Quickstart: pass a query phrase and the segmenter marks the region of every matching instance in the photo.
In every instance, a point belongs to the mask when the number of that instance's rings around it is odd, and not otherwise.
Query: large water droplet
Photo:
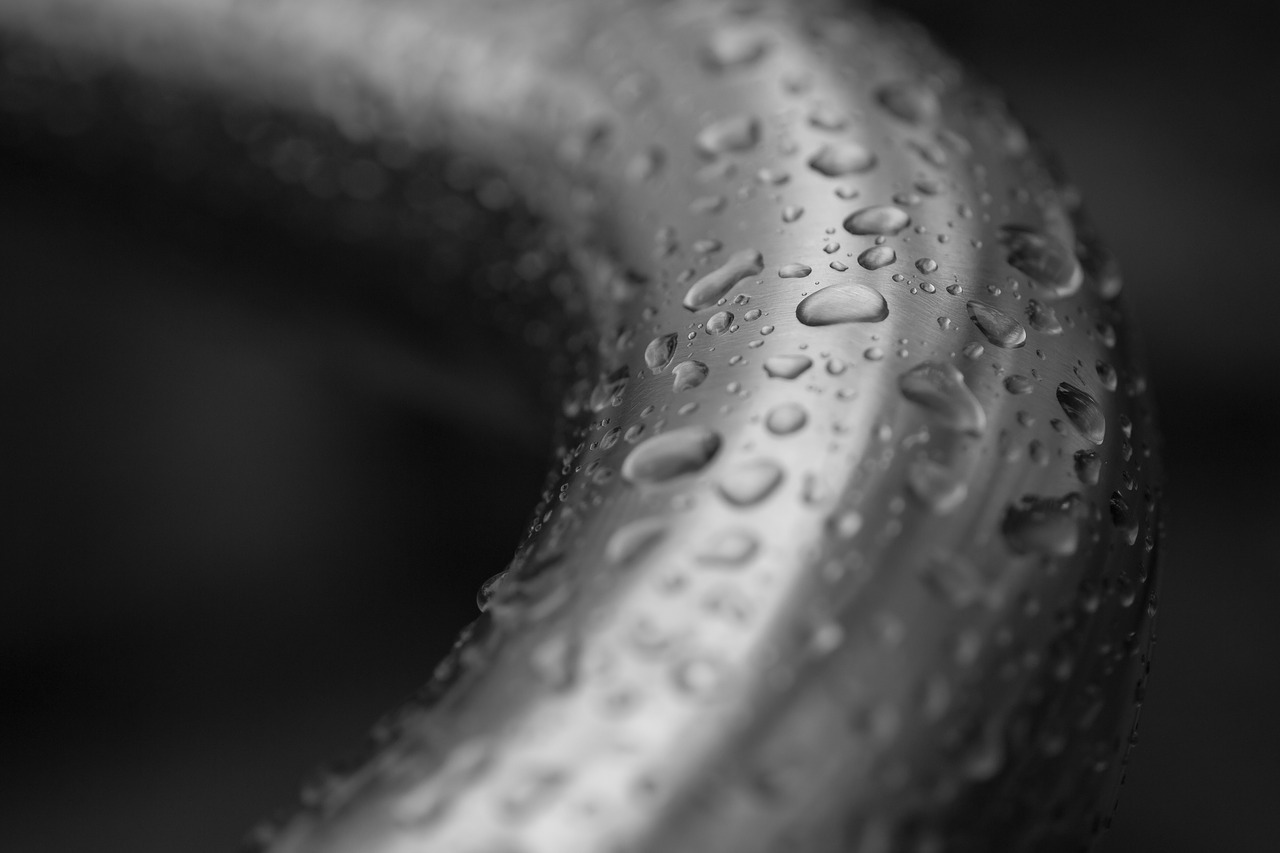
[[[741,280],[750,276],[758,274],[762,271],[764,262],[761,253],[753,249],[746,249],[731,254],[721,266],[701,278],[690,287],[683,300],[683,306],[690,311],[696,311],[713,305]]]
[[[691,360],[678,364],[673,370],[673,391],[679,393],[696,388],[702,384],[708,376],[709,370],[707,365],[699,361]]]
[[[1083,436],[1095,445],[1101,445],[1104,441],[1106,429],[1105,417],[1097,401],[1086,392],[1063,381],[1057,388],[1057,400],[1070,421]]]
[[[788,435],[798,431],[804,427],[807,421],[807,413],[802,405],[795,403],[786,403],[773,407],[766,417],[766,425],[770,432],[776,435]]]
[[[806,356],[792,355],[780,355],[767,358],[763,366],[767,375],[771,377],[791,380],[796,378],[812,367],[812,359]]]
[[[1010,548],[1017,553],[1032,553],[1044,556],[1068,557],[1077,551],[1079,540],[1079,514],[1081,502],[1079,495],[1072,493],[1060,498],[1024,498],[1020,504],[1008,508],[1001,529],[1003,535]]]
[[[621,470],[623,477],[630,482],[643,485],[664,483],[678,477],[700,471],[714,458],[721,445],[721,438],[718,433],[704,426],[691,426],[681,428],[649,438],[636,445],[624,461]]]
[[[647,366],[654,372],[660,372],[669,364],[673,357],[678,339],[676,334],[672,333],[656,337],[647,345],[644,357]]]
[[[992,306],[976,301],[969,301],[966,306],[969,316],[976,326],[991,343],[1002,348],[1014,348],[1023,346],[1026,341],[1026,331],[1019,321],[1010,315]]]
[[[876,156],[863,146],[850,142],[824,144],[809,159],[808,164],[813,170],[827,177],[837,177],[864,172],[873,168],[876,163]]]
[[[857,261],[864,268],[870,270],[876,270],[897,262],[896,251],[889,246],[879,245],[867,249],[858,256]]]
[[[905,398],[930,412],[941,425],[957,431],[978,436],[985,430],[986,418],[983,408],[965,382],[963,374],[953,365],[941,362],[925,362],[901,374],[898,387]]]
[[[810,266],[800,263],[790,263],[779,268],[778,274],[780,278],[804,278],[811,274],[812,270]]]
[[[880,322],[887,318],[889,310],[886,300],[879,292],[865,285],[854,283],[840,283],[814,292],[800,302],[796,310],[797,317],[802,324],[809,326],[819,326],[855,322]]]
[[[761,132],[759,120],[752,116],[741,115],[727,118],[714,122],[704,127],[697,135],[696,142],[698,150],[705,155],[712,156],[749,150],[758,144]]]
[[[1083,280],[1083,272],[1075,255],[1057,240],[1041,232],[1019,226],[1006,226],[1001,229],[1000,237],[1008,253],[1007,262],[1046,290],[1049,295],[1060,298],[1069,296],[1078,291]]]
[[[720,311],[709,318],[706,324],[706,330],[709,334],[719,336],[730,330],[735,316],[731,312],[725,311]]]
[[[739,464],[725,472],[719,482],[719,489],[724,498],[731,503],[738,506],[749,506],[760,502],[770,495],[782,482],[784,472],[780,465],[770,460],[760,459]]]
[[[843,221],[843,228],[854,235],[893,235],[907,227],[912,220],[905,211],[893,206],[883,205],[865,208],[852,214]]]

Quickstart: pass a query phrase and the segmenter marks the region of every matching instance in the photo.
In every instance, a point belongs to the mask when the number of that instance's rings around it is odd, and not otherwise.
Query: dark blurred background
[[[524,345],[466,316],[477,307],[451,285],[450,266],[431,252],[405,257],[358,240],[300,238],[272,223],[191,205],[165,184],[69,161],[10,129],[0,136],[0,442],[0,849],[17,853],[211,853],[228,850],[263,812],[290,802],[300,778],[321,760],[349,749],[373,720],[420,685],[459,628],[474,616],[474,587],[509,559],[546,468],[550,418],[511,356]],[[1280,400],[1280,284],[1273,240],[1280,231],[1280,69],[1262,4],[1227,0],[1205,7],[1146,2],[896,2],[1008,94],[1017,111],[1055,146],[1126,271],[1126,288],[1145,340],[1166,438],[1170,502],[1155,667],[1127,792],[1101,851],[1273,851],[1280,835],[1280,665],[1280,537],[1280,446],[1274,412]]]

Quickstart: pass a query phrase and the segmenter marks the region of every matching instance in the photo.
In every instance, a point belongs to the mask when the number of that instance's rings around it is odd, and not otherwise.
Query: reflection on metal
[[[348,137],[463,153],[497,169],[566,236],[597,328],[594,361],[566,402],[558,465],[511,569],[485,589],[483,614],[421,695],[378,727],[365,763],[312,787],[294,817],[256,833],[254,843],[275,853],[952,850],[1077,849],[1107,823],[1136,725],[1154,621],[1159,474],[1150,401],[1124,325],[1114,264],[1094,240],[1072,188],[1053,172],[997,99],[910,25],[830,3],[315,0],[9,0],[0,7],[0,28],[47,48],[174,81],[175,90],[250,97],[332,122]]]

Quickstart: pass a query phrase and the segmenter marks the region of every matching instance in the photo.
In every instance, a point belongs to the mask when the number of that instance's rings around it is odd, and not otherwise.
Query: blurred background
[[[519,355],[539,342],[509,336],[458,282],[473,246],[424,246],[406,254],[359,235],[324,240],[231,208],[188,203],[180,179],[158,180],[119,164],[110,168],[58,142],[77,121],[74,105],[45,119],[52,143],[32,138],[29,118],[0,113],[0,369],[0,849],[14,853],[155,853],[228,851],[264,812],[291,802],[300,778],[321,761],[350,749],[373,720],[421,684],[460,627],[473,618],[477,583],[506,565],[541,486],[552,424]],[[1128,297],[1145,340],[1164,429],[1170,497],[1155,667],[1127,792],[1101,851],[1272,851],[1280,834],[1280,666],[1280,539],[1267,531],[1280,517],[1280,436],[1273,413],[1280,400],[1280,284],[1272,240],[1280,231],[1280,67],[1260,3],[1224,0],[1210,7],[1083,0],[1068,4],[895,1],[1003,91],[1023,118],[1054,145],[1124,267]],[[487,194],[498,227],[512,227],[500,187]]]

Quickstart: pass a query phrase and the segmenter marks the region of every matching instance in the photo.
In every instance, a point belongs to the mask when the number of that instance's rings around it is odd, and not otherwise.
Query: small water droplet
[[[727,501],[737,506],[749,506],[763,501],[781,484],[784,474],[782,468],[775,462],[765,459],[758,459],[739,464],[723,474],[718,484],[720,492]]]
[[[810,266],[800,263],[790,263],[779,268],[778,275],[781,278],[804,278],[811,274],[812,270]]]
[[[963,374],[953,365],[942,362],[925,362],[905,372],[899,378],[899,388],[905,398],[930,412],[942,425],[957,431],[978,436],[985,430],[986,418],[983,408],[965,382]]]
[[[1109,502],[1109,512],[1114,525],[1119,531],[1128,545],[1133,545],[1136,541],[1139,529],[1139,521],[1120,492],[1114,491]]]
[[[704,426],[688,426],[648,438],[634,447],[622,465],[622,476],[630,482],[641,485],[661,484],[681,476],[701,471],[715,456],[721,446],[721,436],[716,432]]]
[[[760,140],[761,130],[759,120],[752,116],[741,115],[727,118],[714,122],[704,127],[697,135],[696,144],[699,151],[706,156],[716,156],[727,153],[747,151],[755,147]]]
[[[766,358],[763,367],[767,375],[773,378],[778,378],[790,380],[798,377],[812,366],[812,359],[806,356],[792,355],[779,355]]]
[[[783,209],[782,216],[782,220],[787,223],[792,223],[798,220],[804,214],[804,208],[800,206],[790,205]]]
[[[841,323],[862,322],[880,322],[888,318],[889,310],[886,299],[877,291],[865,285],[854,283],[841,283],[815,291],[799,303],[796,310],[797,317],[802,324],[809,326],[823,326]]]
[[[898,207],[883,205],[865,208],[852,214],[843,221],[843,228],[854,235],[894,235],[911,224],[911,217]]]
[[[797,432],[806,425],[808,416],[804,407],[796,403],[786,403],[773,407],[766,417],[766,425],[769,431],[776,435],[787,435]]]
[[[838,177],[870,171],[876,164],[876,157],[872,152],[857,143],[847,142],[823,144],[808,160],[809,167],[820,174],[829,177]]]
[[[858,256],[857,261],[864,268],[870,270],[877,270],[896,262],[897,258],[896,253],[890,246],[878,245],[867,249]]]
[[[1106,429],[1105,417],[1097,401],[1086,392],[1063,381],[1057,388],[1057,399],[1068,419],[1085,438],[1096,445],[1101,445],[1104,441]]]
[[[1006,313],[992,306],[976,301],[969,301],[966,306],[969,316],[975,325],[992,344],[1002,348],[1015,348],[1023,346],[1026,341],[1026,331],[1018,320]]]
[[[764,262],[761,253],[753,249],[746,249],[731,254],[721,266],[701,278],[692,285],[684,297],[683,305],[687,310],[695,311],[712,306],[742,279],[758,274],[762,271]]]
[[[689,360],[676,365],[672,372],[673,378],[673,391],[678,393],[694,389],[703,384],[709,373],[709,369],[706,364],[695,360]]]

